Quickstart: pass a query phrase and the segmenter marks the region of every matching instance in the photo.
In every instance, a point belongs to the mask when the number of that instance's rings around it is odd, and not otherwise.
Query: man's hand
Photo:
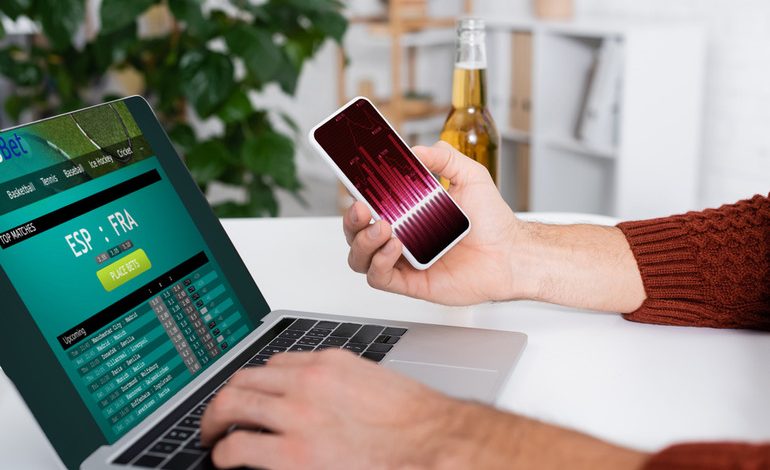
[[[592,225],[550,225],[519,221],[503,200],[485,168],[442,141],[432,147],[414,147],[414,152],[429,169],[450,180],[449,192],[472,221],[471,233],[426,271],[415,270],[401,255],[402,243],[391,236],[391,228],[387,222],[379,221],[370,225],[370,213],[364,204],[359,202],[352,205],[343,218],[343,229],[350,248],[348,260],[353,270],[366,274],[369,284],[375,288],[449,305],[470,305],[488,301],[523,299],[540,300],[569,306],[617,312],[630,312],[638,308],[646,296],[636,261],[623,234],[618,228]]]
[[[639,468],[645,455],[615,446],[575,432],[551,426],[481,405],[452,399],[387,369],[340,350],[327,350],[322,352],[279,354],[270,359],[266,366],[240,371],[218,394],[207,408],[202,420],[202,443],[213,447],[212,457],[216,466],[228,468],[245,466],[272,469],[322,469],[459,468],[507,469],[512,468],[618,470]],[[256,433],[247,429],[269,428],[273,433]],[[234,425],[240,428],[227,433]]]
[[[414,147],[413,151],[430,170],[450,180],[449,192],[470,218],[472,226],[470,233],[457,245],[426,271],[415,270],[401,255],[402,245],[399,240],[391,237],[391,226],[384,220],[370,225],[371,215],[362,202],[354,203],[343,218],[345,236],[351,248],[348,259],[351,269],[366,274],[370,285],[380,289],[449,305],[467,305],[493,300],[509,300],[516,290],[518,279],[513,279],[511,254],[520,224],[509,207],[503,200],[486,169],[480,164],[463,155],[443,141],[431,147]]]
[[[202,442],[208,445],[215,444],[212,455],[215,465],[226,468],[244,466],[275,469],[340,468],[396,468],[433,466],[447,435],[455,429],[453,423],[459,422],[461,403],[450,399],[420,384],[345,351],[329,350],[317,353],[292,353],[276,355],[263,367],[249,369],[236,374],[212,401],[202,418]],[[271,429],[272,434],[247,431],[259,427]],[[244,429],[224,434],[234,424]]]

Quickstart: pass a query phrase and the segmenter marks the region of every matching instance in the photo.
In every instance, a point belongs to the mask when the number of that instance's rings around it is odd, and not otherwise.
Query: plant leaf
[[[273,189],[259,178],[255,178],[249,186],[249,205],[253,213],[261,215],[266,213],[271,216],[274,217],[278,215],[278,204]]]
[[[253,111],[251,103],[246,93],[242,90],[236,89],[234,93],[229,97],[219,110],[217,114],[222,120],[226,124],[237,122],[242,120],[249,116]]]
[[[225,36],[226,43],[230,51],[242,58],[249,73],[261,83],[265,83],[271,80],[280,67],[283,60],[280,49],[273,41],[270,34],[255,27],[241,23],[233,27]]]
[[[101,8],[101,31],[106,34],[117,30],[135,21],[137,17],[155,3],[155,0],[103,0]],[[53,2],[59,0],[49,0]]]
[[[184,123],[179,123],[169,131],[169,136],[174,143],[185,153],[189,152],[198,143],[192,127]]]
[[[287,38],[286,42],[283,49],[287,56],[297,69],[300,69],[305,60],[313,56],[318,49],[324,42],[325,36],[319,30],[310,30],[295,34]]]
[[[10,18],[14,20],[23,15],[31,16],[29,11],[32,5],[32,0],[3,0],[0,10],[1,11]]]
[[[92,51],[92,58],[96,66],[101,70],[105,70],[114,64],[119,64],[126,60],[131,48],[141,44],[137,39],[137,28],[135,22],[130,22],[119,29],[109,32],[101,31],[99,35],[87,45],[87,51]],[[147,74],[148,70],[143,72]]]
[[[228,168],[231,163],[230,153],[224,143],[219,140],[208,140],[196,146],[188,153],[186,163],[195,181],[200,185],[205,185],[219,178]]]
[[[230,201],[222,203],[212,206],[217,216],[221,218],[230,218],[249,217],[257,215],[254,211],[250,204],[243,204]]]
[[[192,50],[183,56],[180,63],[181,73],[181,87],[185,96],[192,104],[199,116],[203,118],[210,116],[225,99],[230,96],[235,84],[234,77],[234,69],[230,58],[223,54],[206,50]]]
[[[301,65],[295,65],[289,58],[285,56],[281,64],[281,66],[274,77],[284,92],[290,95],[294,95],[296,91],[299,76],[301,69]]]
[[[231,185],[236,186],[243,186],[245,178],[245,171],[242,165],[238,164],[231,164],[227,169],[218,179],[220,182]]]
[[[342,44],[342,40],[347,29],[348,23],[344,16],[336,11],[323,11],[311,19],[311,20],[317,29],[326,35],[331,36],[338,44]]]
[[[202,2],[198,0],[168,0],[168,6],[174,16],[180,21],[185,23],[189,31],[196,35],[208,37],[212,28],[210,26],[202,11]]]
[[[52,48],[59,50],[64,49],[70,45],[73,37],[85,18],[84,2],[81,0],[39,0],[35,6],[39,16],[40,22],[45,33],[49,38]]]
[[[23,86],[34,86],[42,80],[42,72],[36,63],[29,62],[22,63],[17,63],[14,69],[14,75],[12,78],[16,84]]]
[[[293,157],[294,153],[294,144],[292,140],[281,134],[270,131],[246,140],[242,149],[242,160],[251,171],[258,175],[268,176],[279,186],[293,190],[299,188]]]
[[[5,111],[12,120],[18,122],[21,114],[24,110],[33,105],[34,98],[17,94],[13,94],[6,99],[4,107]]]
[[[337,11],[343,8],[343,2],[336,0],[315,0],[311,1],[303,0],[284,0],[281,2],[290,7],[294,10],[305,11],[310,13],[314,12]]]
[[[17,60],[13,58],[13,53],[5,48],[0,51],[0,74],[6,77],[19,86],[33,86],[39,83],[42,79],[42,72],[38,65],[33,60]]]

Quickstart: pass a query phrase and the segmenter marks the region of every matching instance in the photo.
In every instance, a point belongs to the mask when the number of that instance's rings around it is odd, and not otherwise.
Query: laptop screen
[[[171,181],[161,161],[123,100],[76,112],[0,133],[0,265],[26,310],[107,442],[114,443],[256,328],[260,319],[248,314]],[[25,365],[39,375],[36,364]]]

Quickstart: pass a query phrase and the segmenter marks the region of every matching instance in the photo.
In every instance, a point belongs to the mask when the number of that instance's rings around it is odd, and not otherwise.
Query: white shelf
[[[485,18],[486,26],[491,30],[524,31],[531,31],[543,34],[559,34],[577,36],[594,37],[621,36],[640,31],[656,31],[694,29],[700,29],[704,26],[700,22],[686,21],[675,21],[655,22],[611,17],[579,18],[564,21],[554,20],[542,20],[530,17],[523,17],[519,18]]]
[[[517,206],[516,180],[518,145],[530,143],[529,178],[529,209],[535,211],[569,211],[602,214],[627,219],[649,218],[696,209],[705,57],[705,30],[698,22],[632,21],[608,19],[579,19],[565,22],[543,21],[527,18],[488,18],[488,92],[492,112],[502,136],[501,191],[511,205]],[[617,120],[613,126],[614,143],[601,146],[586,144],[575,136],[596,55],[605,40],[617,41],[623,54]],[[514,102],[513,32],[532,33],[532,58],[529,133],[511,129],[511,107]]]
[[[447,46],[454,46],[456,39],[456,32],[454,28],[445,28],[443,29],[428,29],[423,31],[404,33],[401,37],[401,47],[424,47]],[[368,45],[382,47],[389,47],[391,43],[391,39],[388,32],[384,30],[382,31],[377,31],[373,34],[362,35],[360,39]],[[354,24],[355,27],[371,29],[373,27],[362,22],[361,24]]]
[[[563,137],[549,136],[542,139],[544,145],[555,149],[563,150],[583,155],[606,159],[616,159],[618,150],[616,148],[604,148],[593,146],[572,137]]]
[[[417,135],[433,133],[439,133],[443,127],[446,118],[445,114],[440,116],[435,116],[417,119],[411,119],[404,122],[401,129],[402,135],[408,135],[412,134]]]
[[[508,127],[503,127],[500,131],[501,136],[503,140],[508,140],[519,143],[529,143],[531,138],[528,132]]]
[[[402,46],[408,47],[411,46],[418,47],[441,46],[454,46],[456,39],[456,31],[452,28],[447,29],[435,30],[427,30],[422,32],[406,33],[402,39]]]

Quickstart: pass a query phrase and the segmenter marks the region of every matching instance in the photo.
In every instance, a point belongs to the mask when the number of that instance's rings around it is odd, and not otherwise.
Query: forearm
[[[455,433],[444,444],[443,458],[439,460],[437,468],[519,468],[558,469],[568,468],[578,470],[586,469],[597,470],[609,469],[618,470],[641,468],[647,458],[646,454],[610,444],[577,432],[549,425],[516,415],[502,412],[486,406],[464,402],[455,419]]]
[[[514,281],[511,297],[539,300],[574,307],[617,312],[630,312],[638,308],[645,299],[645,291],[636,261],[623,233],[618,228],[593,225],[551,225],[529,222],[521,225],[515,236],[511,258]]]

